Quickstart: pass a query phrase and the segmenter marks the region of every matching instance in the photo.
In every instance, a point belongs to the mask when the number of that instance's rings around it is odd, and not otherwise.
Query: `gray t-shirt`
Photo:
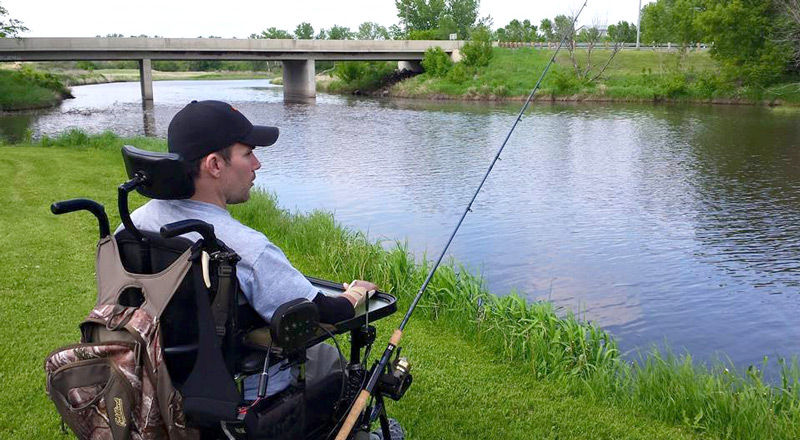
[[[281,250],[267,239],[265,235],[244,225],[232,217],[228,211],[216,205],[188,199],[181,200],[152,200],[136,210],[131,215],[134,225],[141,230],[159,231],[162,225],[186,219],[198,219],[213,225],[216,236],[241,257],[241,261],[237,264],[237,278],[242,291],[248,301],[260,315],[269,321],[277,307],[286,302],[298,298],[313,300],[318,291],[298,270],[293,267]],[[291,372],[287,369],[281,370],[279,364],[270,368],[269,396],[287,387],[291,380]],[[200,235],[195,232],[183,236],[193,241],[199,240]]]

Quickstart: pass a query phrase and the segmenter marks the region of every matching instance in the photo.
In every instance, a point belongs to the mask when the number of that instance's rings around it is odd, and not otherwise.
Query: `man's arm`
[[[377,285],[370,282],[360,280],[356,280],[351,283],[346,283],[343,285],[345,289],[341,296],[334,297],[330,297],[318,292],[313,301],[318,307],[321,322],[331,324],[355,317],[355,309],[370,297],[377,291]]]
[[[313,300],[317,306],[320,318],[320,322],[328,324],[332,324],[353,318],[355,315],[355,311],[350,301],[345,297],[341,296],[335,297],[330,297],[319,292]]]

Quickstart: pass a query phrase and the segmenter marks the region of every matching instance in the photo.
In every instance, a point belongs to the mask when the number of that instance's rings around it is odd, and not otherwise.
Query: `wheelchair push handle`
[[[110,230],[108,218],[105,212],[103,205],[90,199],[79,198],[63,201],[53,202],[50,207],[52,213],[58,215],[83,210],[89,211],[98,219],[100,239],[110,235]]]
[[[165,238],[170,238],[192,232],[200,233],[208,250],[212,252],[217,250],[217,242],[213,225],[197,219],[189,219],[168,224],[161,227],[160,232],[161,236]]]

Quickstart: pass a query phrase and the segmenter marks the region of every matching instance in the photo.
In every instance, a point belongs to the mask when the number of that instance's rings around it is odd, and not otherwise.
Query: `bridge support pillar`
[[[151,59],[141,59],[139,62],[140,84],[141,88],[141,92],[143,101],[153,100],[152,70],[152,64]]]
[[[422,66],[420,61],[398,61],[398,70],[407,70],[416,73],[422,73],[424,70]]]
[[[283,66],[283,76],[284,102],[306,102],[315,100],[316,94],[315,71],[315,62],[312,58],[308,60],[285,60],[282,62]]]

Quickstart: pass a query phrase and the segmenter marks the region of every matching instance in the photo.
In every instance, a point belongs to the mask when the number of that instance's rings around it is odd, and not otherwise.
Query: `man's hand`
[[[342,283],[345,290],[345,292],[341,295],[350,301],[354,308],[356,308],[365,302],[367,298],[372,297],[379,287],[372,282],[360,280],[355,280],[350,283]]]

